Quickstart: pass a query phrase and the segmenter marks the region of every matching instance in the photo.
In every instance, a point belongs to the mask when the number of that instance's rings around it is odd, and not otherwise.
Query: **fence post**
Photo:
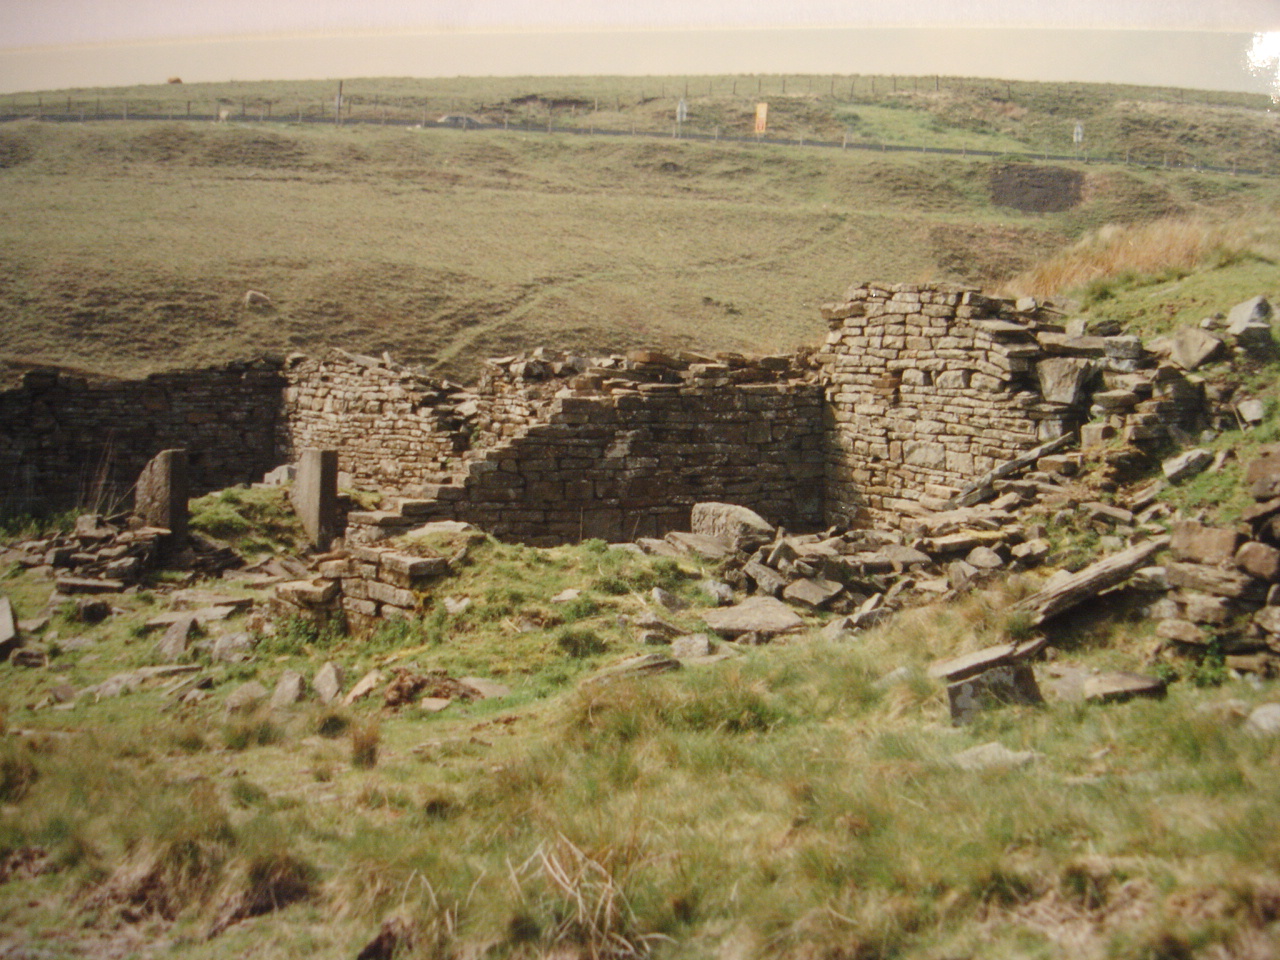
[[[38,120],[42,119],[42,97],[38,97],[37,110],[37,118]]]
[[[127,121],[128,117],[128,102],[127,100],[123,102],[122,115],[122,119]]]

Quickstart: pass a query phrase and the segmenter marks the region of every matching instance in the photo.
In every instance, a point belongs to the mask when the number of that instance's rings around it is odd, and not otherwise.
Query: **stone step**
[[[348,514],[348,524],[356,526],[372,526],[385,529],[406,528],[416,525],[418,518],[404,516],[398,511],[361,511]]]

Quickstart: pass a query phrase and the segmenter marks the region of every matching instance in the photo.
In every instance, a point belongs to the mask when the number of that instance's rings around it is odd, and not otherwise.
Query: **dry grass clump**
[[[1129,274],[1159,274],[1171,272],[1189,272],[1215,261],[1226,261],[1240,256],[1247,251],[1246,233],[1239,226],[1228,227],[1191,219],[1168,218],[1135,225],[1108,225],[1086,235],[1073,245],[1010,280],[1005,287],[1012,294],[1046,297]]]
[[[377,765],[378,751],[380,740],[380,726],[376,718],[369,721],[355,725],[351,729],[350,737],[351,741],[351,761],[353,766],[362,769],[369,769]]]

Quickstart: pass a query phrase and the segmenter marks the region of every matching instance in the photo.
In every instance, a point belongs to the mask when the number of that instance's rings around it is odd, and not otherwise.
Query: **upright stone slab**
[[[338,451],[309,449],[302,452],[290,496],[293,505],[314,548],[321,551],[327,550],[338,533],[337,496]]]
[[[147,525],[168,529],[171,535],[161,541],[162,558],[170,557],[185,545],[188,527],[188,502],[189,496],[187,451],[183,449],[170,449],[159,452],[147,465],[138,478],[135,493],[135,511]]]

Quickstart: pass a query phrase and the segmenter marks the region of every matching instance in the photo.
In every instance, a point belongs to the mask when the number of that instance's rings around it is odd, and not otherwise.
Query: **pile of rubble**
[[[65,535],[17,541],[0,550],[0,564],[15,562],[26,569],[37,568],[55,578],[58,592],[65,595],[119,592],[137,583],[145,572],[155,566],[160,550],[160,541],[169,534],[168,530],[131,523],[128,514],[108,518],[95,514],[79,516],[72,532]]]
[[[272,608],[277,614],[321,622],[341,612],[349,626],[363,632],[385,619],[410,617],[422,612],[421,593],[436,579],[449,573],[462,560],[472,539],[481,535],[471,525],[452,521],[440,521],[421,525],[410,533],[410,542],[394,547],[351,544],[311,558],[315,576],[291,580],[275,586]],[[451,547],[448,556],[435,554],[432,549],[447,545]]]
[[[730,352],[717,352],[710,355],[687,351],[663,352],[647,349],[635,349],[627,353],[598,357],[586,357],[554,351],[540,347],[528,353],[486,360],[486,368],[477,388],[483,394],[517,387],[525,391],[541,389],[544,394],[566,389],[565,395],[597,395],[633,392],[668,392],[682,388],[701,389],[751,383],[772,383],[816,377],[816,369],[809,363],[807,354],[764,356],[747,356]]]
[[[1170,550],[1173,559],[1164,568],[1170,592],[1152,610],[1160,618],[1156,631],[1172,651],[1199,657],[1220,657],[1227,668],[1273,677],[1280,676],[1280,445],[1269,445],[1246,469],[1245,482],[1255,503],[1244,510],[1239,527],[1212,527],[1191,519],[1173,523]]]

